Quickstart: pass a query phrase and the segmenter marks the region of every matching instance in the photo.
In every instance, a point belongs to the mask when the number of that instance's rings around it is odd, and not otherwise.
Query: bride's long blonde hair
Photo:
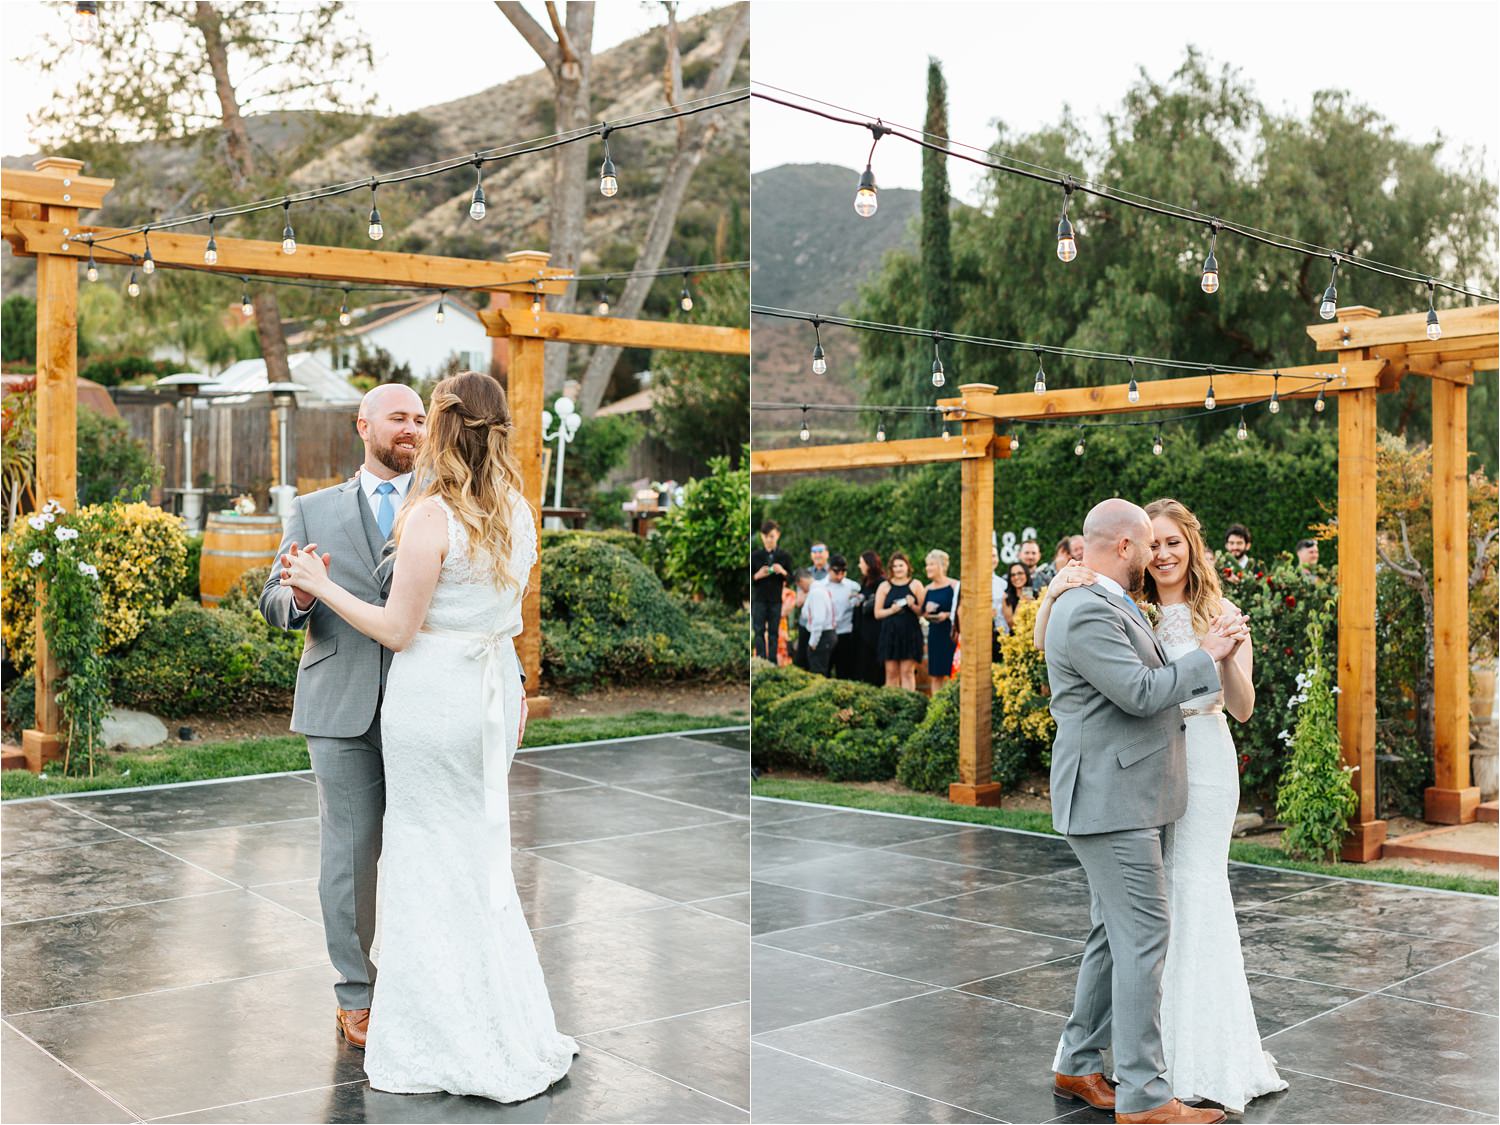
[[[1189,607],[1195,635],[1205,635],[1213,621],[1221,614],[1223,597],[1217,571],[1205,547],[1198,518],[1183,503],[1171,498],[1161,498],[1147,505],[1145,511],[1152,521],[1160,515],[1170,519],[1180,527],[1188,547],[1188,565],[1184,596]],[[1144,593],[1149,603],[1160,604],[1155,580],[1148,565],[1144,577]]]
[[[510,514],[514,503],[525,505],[519,471],[510,448],[512,421],[507,399],[499,383],[488,375],[467,371],[441,379],[432,392],[423,440],[413,468],[414,486],[394,525],[393,540],[399,545],[406,520],[421,500],[431,495],[443,499],[466,530],[474,556],[486,554],[493,560],[496,585],[503,589],[517,586],[508,566],[514,547]]]

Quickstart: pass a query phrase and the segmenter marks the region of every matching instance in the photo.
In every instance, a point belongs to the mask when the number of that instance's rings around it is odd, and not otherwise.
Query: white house
[[[330,340],[324,331],[301,330],[288,337],[288,346],[310,351],[328,368],[342,376],[351,375],[361,343],[368,350],[385,349],[397,364],[408,364],[414,378],[421,379],[434,375],[455,352],[466,369],[488,372],[491,364],[492,343],[473,307],[451,295],[445,299],[435,294],[351,309],[351,323]],[[444,321],[438,324],[436,317],[439,301],[443,301]]]
[[[298,394],[299,406],[313,402],[357,405],[363,394],[343,376],[331,370],[322,359],[308,351],[288,354],[291,381],[309,389]],[[221,395],[245,395],[266,390],[268,385],[265,359],[255,358],[236,362],[215,378]]]

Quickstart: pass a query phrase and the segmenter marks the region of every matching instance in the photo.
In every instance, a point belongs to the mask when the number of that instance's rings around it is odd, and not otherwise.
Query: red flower
[[[1291,595],[1287,595],[1284,600],[1286,606],[1291,607],[1296,606],[1296,601],[1295,597]]]
[[[1290,647],[1286,647],[1284,650],[1284,654],[1290,657],[1293,653],[1293,649]]]
[[[1260,571],[1256,571],[1256,578],[1264,578],[1264,572]]]

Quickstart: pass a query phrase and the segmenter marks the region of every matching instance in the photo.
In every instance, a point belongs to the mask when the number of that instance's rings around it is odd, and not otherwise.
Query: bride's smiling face
[[[1186,582],[1191,560],[1191,551],[1188,540],[1180,526],[1173,520],[1165,516],[1156,516],[1152,522],[1153,537],[1151,545],[1152,558],[1149,567],[1159,592],[1176,589]]]

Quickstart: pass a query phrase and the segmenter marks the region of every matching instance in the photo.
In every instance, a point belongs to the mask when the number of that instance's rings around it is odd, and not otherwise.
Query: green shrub
[[[928,703],[925,697],[912,692],[880,688],[858,681],[835,680],[804,673],[810,681],[763,706],[751,705],[762,717],[754,729],[753,746],[758,761],[769,766],[789,766],[821,773],[833,780],[885,780],[894,776],[900,751],[922,720]],[[761,701],[769,695],[762,689]]]
[[[658,526],[663,578],[676,590],[689,595],[711,597],[733,606],[743,605],[748,597],[747,553],[743,542],[750,519],[750,484],[748,468],[732,469],[728,458],[715,458],[709,463],[711,475],[688,482],[682,503],[669,511]]]
[[[1310,663],[1297,677],[1295,732],[1285,732],[1290,755],[1277,796],[1277,815],[1289,825],[1282,838],[1282,846],[1293,857],[1326,863],[1337,858],[1350,816],[1358,809],[1359,799],[1350,781],[1351,768],[1342,762],[1336,707],[1331,676],[1322,646],[1323,621],[1317,617],[1308,624]]]
[[[690,614],[682,602],[664,589],[654,573],[628,549],[600,538],[574,534],[543,543],[541,605],[543,674],[557,688],[583,688],[597,682],[626,683],[663,679],[724,679],[744,676],[747,663],[744,635],[730,636],[724,628]]]
[[[79,504],[91,505],[119,499],[142,500],[161,479],[162,467],[153,458],[148,446],[131,435],[129,423],[122,418],[104,416],[84,406],[79,406],[77,420],[77,484]]]
[[[196,601],[200,599],[200,589],[199,585],[201,561],[203,546],[203,533],[198,533],[186,537],[185,570],[177,591],[177,598],[168,599],[174,602],[178,597]]]
[[[0,353],[6,363],[21,361],[34,362],[36,354],[36,304],[32,298],[21,294],[13,294],[6,297],[0,307]]]
[[[243,709],[286,704],[295,685],[297,662],[290,645],[267,643],[270,629],[262,623],[259,628],[242,614],[207,608],[182,600],[147,626],[126,652],[111,662],[112,696],[116,705],[139,708],[170,718],[195,714],[221,714]]]
[[[131,354],[111,354],[92,358],[79,372],[79,376],[105,386],[114,386],[149,382],[158,377],[170,374],[177,368],[171,361],[151,359],[147,357]]]
[[[927,709],[926,717],[906,745],[898,765],[897,778],[910,788],[931,792],[946,793],[949,785],[959,780],[957,762],[960,710],[959,681],[956,677],[938,692]],[[1039,747],[1032,735],[1011,733],[1008,729],[1001,693],[1002,668],[997,665],[992,671],[991,729],[993,761],[993,779],[1003,785],[1013,785],[1024,777],[1028,769],[1038,766]]]
[[[649,566],[653,565],[650,555],[651,548],[648,540],[627,530],[614,529],[606,530],[564,530],[542,529],[540,543],[544,556],[548,548],[568,542],[589,542],[604,543],[623,548]]]
[[[31,728],[35,721],[35,678],[33,673],[14,673],[8,677],[3,694],[4,725],[13,733],[15,739],[19,740],[21,731]]]

